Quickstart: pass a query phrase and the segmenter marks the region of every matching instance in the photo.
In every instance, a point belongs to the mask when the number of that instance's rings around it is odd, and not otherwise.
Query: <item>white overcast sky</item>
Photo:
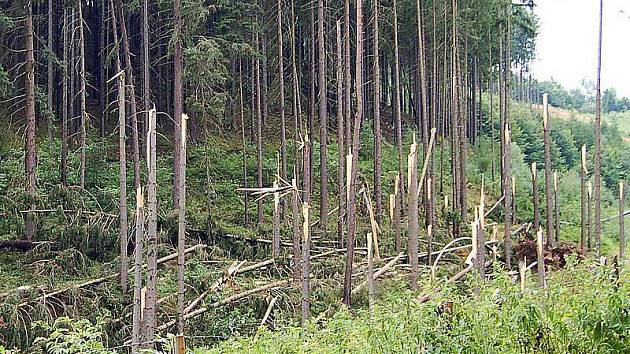
[[[547,80],[552,77],[568,89],[580,87],[580,80],[586,78],[595,81],[597,58],[596,54],[598,26],[599,0],[535,0],[536,6],[534,10],[540,19],[540,31],[537,43],[537,57],[533,66],[534,76],[541,80]],[[602,88],[614,87],[619,95],[630,97],[630,0],[604,0],[602,63]]]

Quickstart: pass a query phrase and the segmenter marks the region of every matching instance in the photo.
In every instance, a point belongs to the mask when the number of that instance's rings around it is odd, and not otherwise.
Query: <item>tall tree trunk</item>
[[[97,2],[100,9],[99,18],[100,27],[98,48],[99,52],[98,58],[99,68],[99,90],[98,94],[99,98],[100,130],[101,137],[104,138],[106,134],[106,126],[108,111],[107,103],[108,99],[107,70],[108,65],[105,53],[105,49],[107,41],[107,25],[106,21],[107,7],[107,0],[101,0]]]
[[[47,104],[49,112],[47,122],[47,131],[48,139],[52,141],[53,133],[53,125],[54,103],[53,104],[54,86],[53,80],[54,75],[53,66],[53,59],[50,54],[47,61]],[[48,50],[54,53],[53,32],[53,0],[48,0],[48,21],[47,44]]]
[[[401,105],[400,64],[398,38],[397,0],[393,0],[393,10],[394,44],[394,120],[398,153],[398,171],[399,181],[398,183],[399,191],[395,196],[394,221],[395,243],[396,253],[400,253],[402,248],[401,216],[404,191],[404,178],[403,155],[403,141],[402,128]]]
[[[304,135],[305,138],[303,150],[303,166],[304,175],[303,177],[305,185],[304,190],[304,195],[302,207],[302,216],[303,222],[302,229],[303,233],[302,248],[302,262],[301,260],[302,272],[302,326],[306,326],[310,315],[310,231],[310,213],[311,193],[310,195],[311,186],[309,185],[311,180],[310,176],[312,172],[310,168],[310,138],[307,131]]]
[[[513,208],[512,193],[511,194],[512,186],[511,149],[511,132],[509,128],[509,124],[506,124],[504,129],[504,139],[503,162],[503,179],[504,203],[504,240],[505,262],[507,268],[511,270],[512,244],[512,225],[513,221],[512,217],[514,212]]]
[[[68,83],[69,68],[71,65],[71,58],[69,58],[69,37],[68,10],[64,5],[63,10],[63,67],[62,90],[62,116],[61,139],[61,159],[60,168],[61,182],[64,187],[67,187],[68,183],[67,173],[68,147],[68,138],[69,104]]]
[[[546,207],[546,230],[547,238],[546,242],[550,247],[555,245],[553,233],[554,232],[553,211],[553,201],[552,178],[551,153],[551,124],[548,111],[548,93],[543,93],[543,121],[544,143],[545,173],[545,185]]]
[[[363,118],[363,48],[363,0],[356,0],[356,58],[356,71],[355,86],[357,106],[353,127],[352,146],[351,152],[352,158],[352,163],[349,182],[348,205],[348,235],[346,265],[344,281],[343,298],[343,302],[348,308],[351,304],[352,274],[355,242],[356,222],[356,207],[355,203],[356,195],[355,187],[358,169],[358,161],[360,142],[360,135],[361,125]]]
[[[181,0],[174,0],[173,6],[174,24],[174,41],[173,64],[173,94],[174,116],[174,137],[173,142],[174,146],[173,159],[173,209],[179,209],[179,194],[177,191],[179,187],[181,178],[179,168],[181,155],[180,151],[181,147],[181,130],[183,107],[183,84],[182,82],[183,68],[182,18],[181,13]]]
[[[239,93],[240,107],[241,129],[242,151],[242,184],[243,188],[247,188],[248,184],[247,179],[248,175],[247,170],[247,150],[246,146],[247,142],[245,134],[245,121],[244,110],[243,87],[243,79],[242,62],[240,57],[239,59]],[[247,226],[249,222],[248,209],[248,194],[244,192],[243,197],[244,206],[243,217],[243,222],[244,226]]]
[[[121,287],[123,292],[127,292],[127,267],[128,269],[127,249],[128,245],[127,214],[126,171],[126,134],[125,97],[124,74],[120,74],[118,81],[118,99],[119,121],[119,187],[120,191],[119,200],[119,214],[120,228],[119,232],[120,246],[120,275]],[[120,66],[118,61],[118,68],[120,71]]]
[[[602,52],[603,12],[603,0],[600,0],[599,27],[597,57],[596,101],[595,114],[595,151],[594,176],[594,198],[595,210],[594,214],[595,222],[594,228],[597,253],[598,257],[601,253],[601,149],[601,80]]]
[[[184,277],[185,267],[186,230],[186,167],[186,153],[187,131],[187,116],[182,113],[181,122],[180,157],[179,174],[180,174],[178,190],[179,211],[178,216],[178,243],[177,247],[178,251],[177,263],[178,267],[177,298],[177,332],[180,336],[184,334],[184,309],[185,281]]]
[[[143,255],[144,229],[144,195],[142,189],[138,188],[136,192],[136,218],[135,239],[134,262],[134,286],[132,324],[132,353],[138,353],[143,340],[142,333],[142,327],[143,323],[142,318],[142,275]]]
[[[87,120],[86,99],[87,95],[86,88],[86,84],[85,53],[84,21],[83,17],[82,2],[78,2],[79,39],[80,43],[79,45],[80,67],[80,117],[80,146],[81,152],[80,161],[80,186],[83,190],[85,187],[86,162],[87,134]]]
[[[344,106],[343,104],[345,123],[345,143],[346,151],[344,151],[344,155],[349,153],[352,147],[352,138],[351,134],[352,130],[352,120],[351,116],[352,112],[352,90],[351,45],[350,38],[351,34],[350,19],[350,0],[345,0],[344,3],[344,56]],[[346,200],[346,208],[348,208],[348,200]],[[346,216],[349,216],[346,209]]]
[[[560,206],[558,184],[558,176],[557,171],[554,171],[553,176],[554,190],[553,188],[554,194],[554,199],[555,219],[554,217],[555,223],[555,241],[558,242],[560,241]]]
[[[147,160],[148,177],[147,182],[148,211],[147,249],[147,266],[146,299],[143,318],[145,322],[144,339],[149,343],[148,348],[154,348],[155,344],[153,342],[155,338],[156,320],[157,277],[157,255],[158,241],[157,230],[157,202],[156,179],[157,170],[156,149],[156,112],[153,108],[149,113],[147,137],[147,143],[148,147]]]
[[[139,139],[139,135],[137,119],[137,109],[135,89],[135,84],[133,72],[133,65],[131,59],[131,50],[123,8],[122,2],[119,0],[119,16],[124,53],[126,77],[128,90],[127,90],[130,108],[131,112],[130,113],[132,133],[132,152],[134,168],[134,189],[140,188],[140,162]]]
[[[345,190],[345,150],[345,134],[344,113],[345,103],[344,105],[343,70],[343,55],[341,27],[339,19],[336,23],[337,45],[337,74],[336,78],[337,98],[337,131],[338,153],[338,193],[339,205],[337,213],[337,247],[342,248],[344,243],[345,211],[346,207]]]
[[[262,162],[263,156],[262,133],[263,120],[261,94],[261,86],[260,59],[256,57],[255,64],[256,94],[256,148],[257,156],[256,160],[257,168],[257,188],[263,188],[263,171]],[[263,208],[262,199],[258,199],[257,206],[258,223],[260,226],[263,222]],[[259,47],[260,43],[258,33],[256,33],[256,46]]]
[[[588,180],[587,185],[587,226],[586,224],[587,232],[587,249],[588,251],[592,250],[593,243],[593,224],[592,217],[593,213],[592,211],[593,193],[592,182]]]
[[[418,209],[418,188],[417,163],[418,159],[417,154],[417,147],[414,134],[414,140],[410,148],[410,152],[408,156],[408,187],[409,194],[408,217],[408,230],[409,234],[408,247],[408,254],[411,267],[410,283],[412,289],[417,289],[418,285],[417,279],[418,277],[418,236],[419,232]]]
[[[293,233],[292,244],[292,257],[293,281],[300,281],[301,271],[301,255],[300,220],[301,216],[299,196],[300,195],[298,187],[298,167],[294,165],[294,170],[292,182],[292,229]]]
[[[285,106],[285,94],[284,71],[283,37],[282,14],[282,0],[278,0],[277,4],[278,20],[278,69],[279,81],[278,79],[280,94],[279,92],[280,115],[281,125],[280,129],[281,135],[280,149],[281,161],[280,171],[281,177],[284,181],[288,181],[287,172],[287,164],[286,139],[286,129]],[[283,201],[283,212],[285,210]]]
[[[25,110],[26,130],[25,153],[25,172],[27,181],[26,192],[32,200],[31,205],[31,209],[35,210],[36,178],[36,166],[37,162],[36,141],[35,94],[35,74],[34,57],[33,40],[34,34],[32,4],[31,0],[26,1],[27,12],[25,28],[26,33],[25,37],[25,47],[26,51],[25,66]],[[29,212],[26,217],[25,234],[27,240],[33,240],[36,234],[36,222],[34,212]]]
[[[319,119],[320,145],[320,228],[322,233],[322,237],[326,239],[326,234],[328,223],[328,183],[327,160],[327,114],[328,116],[327,107],[326,62],[324,15],[324,0],[318,0],[318,20],[317,25],[318,39],[317,43],[318,47],[318,73],[319,103],[318,107]]]
[[[382,174],[381,139],[381,125],[380,110],[381,88],[381,70],[379,58],[379,0],[373,0],[374,27],[373,28],[373,48],[374,66],[373,70],[374,80],[374,107],[373,111],[374,125],[374,177],[375,209],[376,220],[380,222],[382,211],[382,195],[381,178]]]
[[[148,120],[148,113],[151,108],[150,91],[150,63],[149,58],[150,54],[149,49],[149,24],[148,26],[149,18],[149,9],[148,0],[143,0],[142,15],[142,36],[143,58],[143,92],[144,120],[145,124],[138,124],[142,127],[146,127],[145,125]],[[143,140],[146,145],[146,135]],[[145,135],[146,131],[142,128],[142,131]]]

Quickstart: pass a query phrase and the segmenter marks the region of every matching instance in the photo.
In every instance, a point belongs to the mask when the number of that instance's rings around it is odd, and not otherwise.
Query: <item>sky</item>
[[[541,81],[553,78],[568,89],[580,87],[580,80],[585,79],[596,81],[597,53],[599,0],[535,0],[536,7],[534,9],[540,20],[540,29],[537,44],[537,56],[533,65],[534,76]],[[613,86],[617,91],[617,95],[630,97],[630,0],[604,0],[602,63],[602,90]]]

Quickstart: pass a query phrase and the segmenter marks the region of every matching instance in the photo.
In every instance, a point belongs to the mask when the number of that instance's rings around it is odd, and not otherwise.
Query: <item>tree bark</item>
[[[531,166],[532,182],[532,189],[533,211],[534,214],[533,219],[533,229],[538,230],[540,226],[540,221],[539,200],[537,180],[537,171],[536,162],[532,162]]]
[[[35,210],[36,180],[36,167],[37,163],[36,140],[35,96],[35,71],[33,41],[34,34],[32,4],[31,0],[26,0],[27,11],[25,28],[26,34],[24,38],[25,42],[26,55],[25,62],[25,115],[26,125],[25,158],[25,172],[27,181],[26,192],[31,200],[31,210]],[[25,235],[27,240],[34,240],[37,226],[34,213],[31,212],[26,215]]]
[[[159,241],[157,234],[157,205],[156,176],[157,172],[156,145],[156,112],[153,108],[149,113],[147,137],[147,143],[148,147],[147,160],[148,177],[147,184],[148,208],[147,222],[148,226],[147,235],[147,265],[146,300],[143,317],[145,321],[144,339],[149,343],[148,347],[153,348],[156,346],[153,342],[155,338],[156,320],[157,280],[157,250]]]
[[[63,12],[63,65],[62,92],[62,117],[61,140],[61,159],[60,168],[61,182],[64,187],[67,187],[68,183],[67,173],[68,147],[68,129],[70,98],[68,94],[68,80],[69,68],[71,65],[71,58],[69,58],[69,37],[68,10],[64,5]]]
[[[601,77],[602,55],[602,43],[603,21],[603,0],[600,0],[599,27],[597,57],[596,101],[595,114],[595,151],[594,176],[594,199],[595,209],[594,213],[595,223],[594,228],[596,248],[598,257],[601,253],[601,150]]]
[[[179,335],[184,335],[184,309],[185,281],[184,277],[185,269],[186,227],[186,154],[187,132],[187,121],[188,117],[182,113],[181,122],[180,156],[178,196],[179,205],[178,220],[178,256],[177,260],[178,270],[178,274],[177,317],[177,326]]]
[[[150,57],[149,44],[150,41],[149,36],[149,9],[148,0],[143,0],[142,13],[142,35],[143,57],[143,99],[145,123],[148,121],[148,113],[151,108],[150,91],[150,66],[149,55]],[[146,145],[146,135],[145,135],[143,140]],[[139,125],[146,128],[145,124],[141,124]],[[146,134],[145,130],[142,130],[144,134]]]
[[[552,173],[551,158],[551,124],[548,111],[548,93],[543,93],[543,126],[544,138],[545,178],[546,213],[546,231],[547,237],[546,242],[550,247],[555,245],[554,235],[553,207]]]
[[[417,147],[414,134],[414,140],[410,148],[410,152],[408,156],[408,186],[409,194],[408,217],[408,231],[409,235],[408,246],[408,255],[411,267],[410,283],[411,289],[417,289],[418,285],[417,279],[418,275],[418,235],[419,231],[418,210],[418,187],[417,164]]]
[[[79,37],[80,75],[80,146],[80,186],[83,190],[85,187],[86,162],[87,136],[87,130],[86,126],[87,122],[86,97],[87,94],[86,89],[86,85],[85,54],[84,20],[83,17],[82,2],[78,2]]]
[[[382,212],[382,187],[381,180],[382,172],[381,139],[382,139],[381,132],[380,104],[381,94],[381,74],[379,47],[379,0],[373,0],[373,10],[374,20],[373,35],[374,65],[373,69],[374,83],[374,106],[373,110],[374,128],[374,185],[375,207],[376,220],[380,223]]]
[[[53,59],[50,54],[47,61],[47,104],[48,108],[47,131],[48,139],[52,141],[53,133],[53,122],[54,106],[53,102],[54,88],[55,87],[53,81],[54,74],[53,65]],[[54,53],[53,32],[53,0],[48,0],[48,21],[47,44],[48,50]]]
[[[327,159],[327,114],[328,116],[327,107],[326,70],[326,62],[324,16],[324,0],[318,0],[318,20],[317,24],[318,28],[318,39],[317,43],[318,47],[318,86],[319,90],[318,95],[319,103],[318,107],[319,119],[320,145],[320,220],[319,220],[322,237],[326,239],[326,234],[328,223],[328,182]]]
[[[346,265],[344,281],[343,298],[343,303],[350,308],[351,303],[352,275],[355,241],[356,223],[356,207],[355,203],[356,195],[355,187],[358,169],[358,161],[360,142],[360,135],[361,125],[363,118],[363,48],[363,0],[356,0],[356,34],[356,71],[355,86],[357,107],[354,119],[351,151],[352,157],[352,162],[348,190],[348,235]]]
[[[556,243],[560,241],[560,206],[558,180],[558,176],[557,171],[554,171],[553,177],[554,187],[554,199],[555,219],[554,217],[555,223],[555,239]]]
[[[587,201],[588,197],[587,195],[586,176],[588,172],[587,168],[586,153],[586,145],[582,145],[581,152],[580,180],[580,204],[581,238],[581,249],[584,251],[587,245],[587,227],[588,223],[587,216]]]
[[[277,10],[278,14],[277,18],[278,22],[278,62],[279,86],[280,94],[279,92],[280,116],[281,124],[280,131],[281,135],[280,148],[281,167],[280,171],[281,177],[284,181],[288,181],[287,172],[287,167],[286,136],[285,98],[284,67],[283,41],[282,10],[282,0],[278,0],[277,5]],[[285,210],[284,205],[285,205],[283,201],[283,211]]]
[[[143,320],[142,317],[142,273],[143,255],[144,231],[144,195],[142,189],[138,188],[136,192],[136,219],[135,238],[134,261],[134,283],[133,306],[132,329],[132,353],[138,353],[143,340],[142,333]],[[124,85],[124,78],[122,80]]]
[[[337,74],[336,78],[337,100],[337,132],[338,154],[338,195],[339,205],[337,213],[337,248],[343,248],[344,242],[345,212],[346,208],[345,189],[345,150],[346,152],[345,143],[344,104],[343,61],[343,55],[341,27],[339,19],[336,23],[337,47]]]
[[[183,25],[181,13],[181,0],[174,0],[173,5],[174,27],[174,41],[173,64],[173,88],[174,124],[174,136],[173,143],[174,147],[173,158],[173,209],[179,209],[179,194],[178,191],[180,183],[180,161],[181,155],[180,150],[182,145],[180,141],[182,134],[183,92],[183,84],[182,80],[183,70],[183,50],[182,27]]]
[[[619,185],[619,240],[619,262],[622,268],[625,264],[625,239],[624,216],[624,182],[620,180]]]
[[[139,140],[139,135],[137,119],[137,108],[135,90],[135,83],[133,73],[133,65],[131,59],[131,49],[124,15],[122,2],[119,2],[119,18],[124,51],[126,77],[129,97],[130,113],[132,133],[132,152],[134,168],[134,189],[140,188],[140,163]]]
[[[402,249],[401,215],[402,209],[404,190],[403,150],[402,120],[401,113],[400,61],[399,56],[397,6],[397,0],[393,0],[393,7],[394,47],[394,120],[398,153],[398,174],[399,178],[398,183],[399,191],[396,195],[396,204],[394,210],[394,223],[395,243],[396,253],[400,253]]]

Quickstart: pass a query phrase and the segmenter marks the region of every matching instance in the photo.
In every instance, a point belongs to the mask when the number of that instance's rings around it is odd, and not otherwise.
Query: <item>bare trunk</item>
[[[263,119],[261,103],[261,90],[260,59],[256,57],[255,64],[256,96],[256,151],[257,155],[256,159],[257,171],[257,188],[263,188],[263,171],[262,162],[263,156],[262,133]],[[258,216],[257,221],[260,226],[263,222],[263,208],[262,199],[259,199],[257,203],[257,214]],[[256,46],[259,47],[259,36],[256,32]]]
[[[293,233],[292,246],[293,256],[292,260],[293,278],[296,282],[300,280],[301,268],[301,263],[300,259],[301,255],[300,234],[300,219],[301,215],[299,198],[298,179],[298,170],[297,166],[294,166],[294,177],[292,180],[292,227]]]
[[[337,74],[336,78],[337,98],[337,131],[338,153],[338,195],[339,205],[337,213],[337,247],[342,248],[344,243],[345,211],[346,207],[345,190],[345,135],[343,85],[343,53],[341,33],[341,24],[338,20],[336,23],[337,45]]]
[[[381,79],[380,74],[381,70],[379,56],[379,0],[373,0],[374,27],[373,31],[374,63],[373,73],[374,77],[374,109],[373,113],[374,125],[374,184],[376,220],[380,222],[382,211],[382,194],[381,177],[382,173],[381,140],[381,125],[380,110],[381,88]]]
[[[539,196],[537,181],[537,171],[536,162],[532,162],[531,166],[532,182],[532,189],[533,211],[534,215],[533,216],[533,229],[538,230],[540,226]]]
[[[400,253],[402,249],[401,215],[402,209],[404,190],[403,146],[402,124],[401,109],[400,67],[398,35],[397,2],[393,0],[394,42],[394,120],[398,153],[398,172],[399,180],[398,184],[399,190],[395,197],[394,220],[395,243],[396,253]]]
[[[594,200],[595,210],[594,214],[595,222],[594,228],[597,253],[598,257],[601,253],[601,80],[602,50],[603,14],[603,0],[600,0],[599,25],[598,47],[597,58],[598,58],[597,65],[595,121],[595,149],[594,178]]]
[[[85,187],[86,162],[87,134],[86,126],[87,122],[86,99],[86,84],[85,55],[84,19],[83,19],[82,2],[78,2],[78,9],[79,33],[79,39],[80,43],[79,47],[80,65],[80,124],[80,151],[81,149],[80,158],[80,186],[83,190]]]
[[[127,90],[130,108],[131,110],[130,114],[132,134],[132,152],[134,168],[134,189],[140,188],[140,163],[139,140],[139,136],[137,118],[137,108],[135,90],[135,83],[133,73],[133,65],[131,59],[131,51],[123,9],[122,3],[119,3],[119,16],[124,52],[126,77],[128,90]]]
[[[26,57],[25,61],[25,110],[26,130],[25,153],[25,172],[27,181],[26,192],[33,201],[30,209],[35,210],[36,178],[36,166],[37,162],[36,141],[35,97],[35,71],[34,60],[33,37],[34,37],[33,24],[32,1],[26,1],[27,11],[25,29],[26,33],[25,40]],[[36,222],[34,213],[31,212],[26,215],[25,235],[27,240],[33,240],[36,234]]]
[[[504,240],[505,262],[507,268],[511,270],[512,244],[512,225],[513,221],[512,217],[514,212],[512,209],[513,203],[511,189],[512,191],[511,150],[511,133],[509,128],[509,124],[506,123],[504,133],[503,169],[503,177],[504,205],[505,212],[504,219]]]
[[[133,306],[132,329],[132,353],[138,353],[143,340],[142,335],[142,327],[143,323],[142,314],[142,273],[143,255],[144,229],[144,194],[140,187],[136,192],[136,220],[135,239],[134,262],[134,283]]]
[[[625,264],[625,239],[624,216],[624,182],[620,180],[619,185],[619,262],[622,269]]]
[[[318,42],[318,64],[319,114],[320,150],[320,226],[322,237],[326,239],[326,234],[328,223],[328,184],[327,161],[327,106],[326,73],[326,58],[324,28],[324,0],[318,0]]]
[[[408,156],[408,186],[409,194],[408,217],[408,231],[409,235],[408,250],[409,261],[411,266],[410,285],[412,289],[417,289],[418,285],[417,279],[418,275],[418,235],[419,231],[418,210],[418,187],[417,164],[417,147],[414,134],[414,140],[411,146],[409,155]]]
[[[348,235],[346,265],[344,281],[343,298],[343,302],[348,308],[351,304],[352,274],[355,242],[356,222],[356,207],[355,203],[356,195],[355,187],[358,169],[358,161],[360,142],[360,135],[361,125],[363,118],[363,83],[362,79],[363,75],[363,0],[356,0],[357,31],[356,44],[356,71],[355,86],[357,106],[353,127],[352,146],[351,152],[352,156],[352,164],[350,174],[348,189]]]
[[[61,139],[61,161],[60,168],[61,182],[64,187],[67,187],[68,183],[67,173],[68,147],[68,132],[69,110],[68,78],[69,70],[68,68],[71,66],[71,58],[69,58],[69,36],[68,11],[65,6],[63,9],[63,68],[62,89],[62,116]]]
[[[155,338],[156,320],[157,277],[157,250],[158,246],[157,227],[157,207],[156,174],[157,169],[156,150],[156,112],[152,109],[149,114],[147,137],[147,159],[148,179],[147,186],[148,206],[147,225],[148,223],[147,238],[147,266],[146,299],[143,317],[145,321],[144,339],[150,344],[147,346],[152,348],[155,346],[153,342]]]
[[[178,219],[178,254],[177,263],[178,267],[177,316],[177,326],[179,335],[184,335],[184,309],[185,281],[184,277],[185,269],[186,228],[186,153],[187,131],[187,116],[183,114],[181,118],[180,160],[179,171],[180,176],[179,180],[178,193],[179,208]]]
[[[303,229],[302,258],[302,326],[306,326],[310,316],[310,244],[310,229],[309,225],[310,221],[309,214],[309,210],[310,206],[308,202],[304,202],[302,206],[303,224]],[[306,160],[305,164],[309,164]],[[304,178],[307,178],[306,173]]]
[[[278,66],[280,98],[280,115],[281,125],[280,129],[281,137],[280,148],[281,166],[280,173],[281,177],[284,181],[288,181],[287,172],[287,167],[286,136],[285,98],[284,68],[283,39],[282,12],[282,1],[278,0],[277,6],[278,18]],[[285,210],[284,206],[282,210]]]
[[[546,243],[550,246],[554,246],[555,242],[553,232],[554,232],[553,211],[553,201],[552,178],[551,153],[551,124],[548,112],[548,93],[543,93],[543,121],[544,143],[545,173],[545,186],[546,208],[546,232],[547,236]]]
[[[580,180],[580,204],[581,238],[581,249],[584,250],[586,249],[587,237],[587,227],[588,223],[587,216],[587,200],[588,198],[587,193],[586,180],[586,176],[588,172],[587,168],[586,155],[586,145],[582,145],[581,152]]]
[[[555,241],[558,242],[560,241],[560,206],[558,184],[558,176],[557,171],[554,171],[553,176],[554,190],[553,188],[554,194],[554,199],[555,219],[554,217],[555,223]]]
[[[47,123],[47,129],[48,139],[52,141],[53,133],[53,116],[54,112],[53,105],[54,86],[53,79],[54,75],[53,66],[53,59],[51,55],[47,61],[47,104],[49,112]],[[48,21],[47,44],[48,50],[53,51],[54,53],[53,40],[53,0],[48,0]]]
[[[244,110],[243,87],[243,75],[241,59],[239,57],[239,93],[240,107],[241,129],[242,151],[242,184],[243,188],[247,188],[248,185],[247,180],[247,151],[246,146],[247,142],[245,134],[245,123]],[[244,192],[243,197],[244,206],[243,217],[243,223],[246,227],[249,223],[248,208],[248,194]]]
[[[174,147],[173,158],[173,209],[179,209],[179,193],[177,192],[180,185],[180,161],[181,155],[180,151],[181,147],[183,103],[183,85],[182,81],[183,69],[183,50],[181,5],[181,0],[174,0],[173,6],[174,26],[174,42],[173,65],[173,82],[174,130],[173,149]]]
[[[148,113],[151,108],[150,93],[150,63],[149,58],[150,54],[149,49],[149,23],[148,25],[149,17],[148,0],[143,0],[142,13],[142,34],[143,56],[143,97],[145,124],[140,124],[141,127],[145,127],[145,125],[148,120]],[[146,145],[146,136],[143,137],[144,144]],[[145,133],[147,131],[140,129]]]

